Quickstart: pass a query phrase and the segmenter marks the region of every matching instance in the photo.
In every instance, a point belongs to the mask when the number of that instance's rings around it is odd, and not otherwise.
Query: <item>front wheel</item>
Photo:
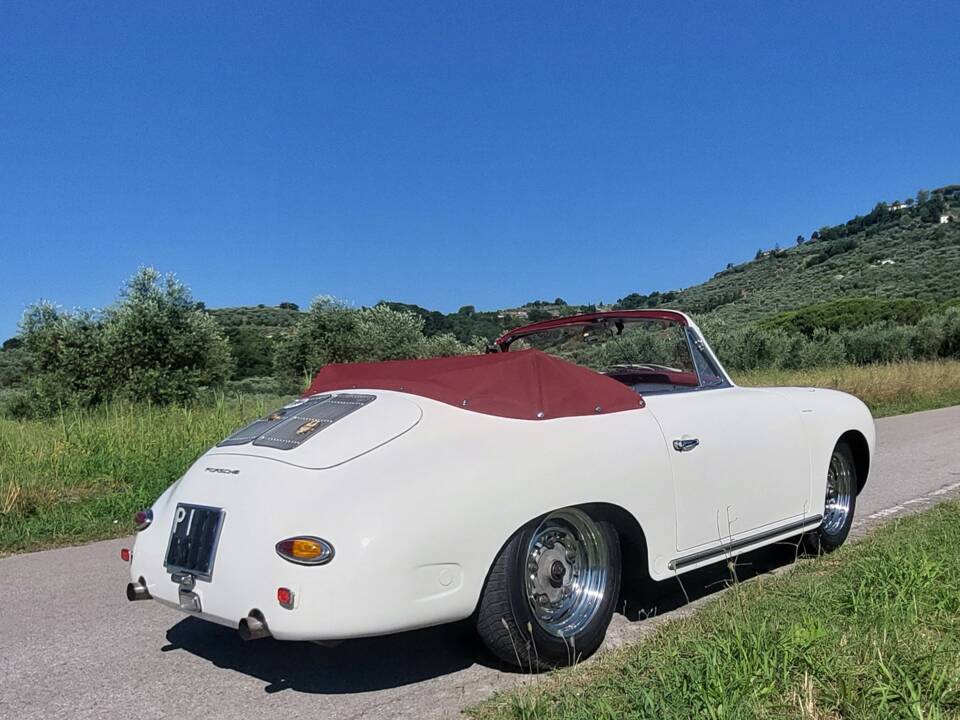
[[[477,629],[488,648],[502,660],[527,670],[536,671],[574,664],[593,653],[602,642],[619,594],[621,571],[619,537],[610,522],[595,519],[579,508],[564,508],[530,523],[513,536],[497,557],[488,577],[476,616]]]
[[[852,526],[857,496],[858,479],[852,451],[847,443],[839,442],[833,451],[828,469],[824,510],[821,525],[815,530],[805,535],[804,539],[807,550],[815,555],[833,551],[844,543]]]

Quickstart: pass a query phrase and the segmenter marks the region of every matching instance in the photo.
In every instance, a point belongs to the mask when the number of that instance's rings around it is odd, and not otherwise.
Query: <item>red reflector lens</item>
[[[127,548],[122,548],[120,552],[120,556],[123,562],[130,562],[132,557],[131,551]]]
[[[277,598],[280,605],[286,608],[292,608],[293,604],[294,594],[290,589],[281,587],[277,591]]]
[[[134,516],[134,520],[135,528],[138,532],[146,529],[152,523],[153,517],[153,510],[148,508],[149,509],[138,511]]]

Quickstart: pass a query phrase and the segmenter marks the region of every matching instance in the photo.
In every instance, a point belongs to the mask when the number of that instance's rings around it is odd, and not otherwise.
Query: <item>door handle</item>
[[[699,439],[695,438],[684,438],[673,441],[673,448],[678,452],[686,452],[695,449],[700,443]]]

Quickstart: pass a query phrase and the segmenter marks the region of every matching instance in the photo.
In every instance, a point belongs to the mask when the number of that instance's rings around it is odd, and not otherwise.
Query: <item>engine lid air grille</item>
[[[296,401],[234,433],[219,443],[218,447],[242,445],[250,442],[254,445],[283,450],[294,449],[337,421],[374,401],[377,396],[356,394],[337,394],[316,396]]]

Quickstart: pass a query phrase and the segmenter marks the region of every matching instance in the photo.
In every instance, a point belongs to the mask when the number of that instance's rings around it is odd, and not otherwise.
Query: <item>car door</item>
[[[708,546],[786,524],[811,510],[804,506],[810,496],[810,461],[808,448],[798,411],[787,398],[771,390],[733,387],[646,396],[647,405],[659,423],[668,447],[674,479],[677,524],[677,548],[679,552]]]

